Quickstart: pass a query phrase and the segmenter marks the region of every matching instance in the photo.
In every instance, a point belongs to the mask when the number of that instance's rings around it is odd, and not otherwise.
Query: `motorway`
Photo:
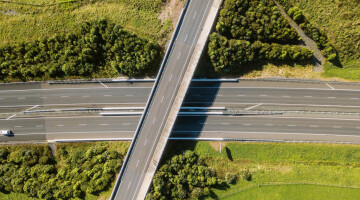
[[[261,103],[266,104],[298,104],[317,105],[340,106],[360,106],[360,85],[330,85],[331,87],[324,83],[294,83],[280,82],[262,81],[240,80],[239,82],[231,83],[192,83],[185,99],[184,104],[189,105],[212,104],[226,104],[228,105]],[[19,107],[31,107],[39,105],[69,105],[74,106],[104,104],[133,104],[141,106],[145,104],[153,84],[152,83],[118,84],[109,84],[102,86],[101,84],[95,85],[91,84],[87,85],[73,85],[65,88],[55,87],[38,88],[38,89],[22,87],[23,89],[17,89],[1,86],[0,95],[0,108]]]
[[[320,136],[325,136],[320,140],[327,141],[324,137],[330,135],[337,136],[340,141],[348,141],[346,140],[341,140],[341,136],[346,137],[352,136],[360,138],[360,117],[344,118],[340,116],[326,116],[318,115],[314,116],[284,115],[256,115],[254,116],[248,115],[242,116],[179,116],[170,137],[178,138],[223,139],[221,138],[267,139],[269,138],[283,140],[291,140],[295,134],[302,140],[312,140],[313,135]],[[117,117],[86,116],[82,117],[69,117],[39,118],[0,120],[0,126],[6,126],[12,128],[17,135],[11,139],[25,141],[38,140],[95,139],[101,139],[110,140],[114,139],[127,140],[131,140],[140,117],[136,116]],[[9,138],[4,136],[0,136],[0,141],[8,140]]]
[[[156,90],[153,96],[149,97],[149,109],[144,111],[144,121],[140,120],[139,124],[140,128],[138,133],[138,137],[134,138],[133,143],[135,144],[132,150],[130,146],[129,162],[124,163],[125,169],[114,199],[128,200],[137,199],[144,199],[144,197],[139,197],[137,193],[146,194],[146,192],[140,191],[146,172],[150,163],[155,160],[150,160],[153,156],[154,152],[164,128],[176,97],[181,83],[183,83],[183,78],[200,33],[203,27],[204,21],[211,6],[213,0],[189,1],[189,2],[182,22],[174,44],[171,48],[169,57],[166,62],[164,71],[161,74],[158,85],[153,86]],[[150,179],[148,187],[152,181]]]

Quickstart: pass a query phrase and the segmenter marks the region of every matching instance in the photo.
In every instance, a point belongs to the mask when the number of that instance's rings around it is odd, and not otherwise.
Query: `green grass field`
[[[22,42],[28,42],[45,36],[49,37],[57,33],[71,33],[79,30],[79,25],[86,21],[91,21],[97,18],[106,18],[141,37],[155,41],[163,45],[171,29],[171,20],[163,23],[158,19],[158,15],[161,11],[163,4],[162,0],[156,0],[152,1],[148,0],[144,1],[140,4],[138,0],[134,1],[124,0],[108,0],[106,1],[94,0],[27,0],[10,0],[11,3],[0,2],[0,46]]]
[[[345,188],[328,186],[308,185],[277,185],[275,186],[263,186],[251,188],[243,191],[232,194],[220,199],[229,200],[255,199],[270,200],[303,200],[307,199],[316,200],[336,200],[347,199],[345,200],[357,199],[360,195],[360,189]]]
[[[172,145],[171,153],[181,152],[185,149],[192,149],[202,158],[209,167],[214,168],[220,178],[225,178],[226,173],[234,173],[238,175],[243,171],[248,169],[251,173],[251,181],[242,180],[239,176],[236,184],[223,188],[217,188],[213,190],[213,195],[206,199],[237,199],[244,194],[244,199],[271,199],[276,194],[280,195],[278,199],[292,199],[292,196],[286,196],[286,193],[291,194],[294,187],[302,188],[309,191],[318,191],[316,192],[325,196],[330,187],[325,185],[330,185],[332,190],[352,191],[353,196],[360,193],[360,189],[349,189],[340,187],[353,187],[360,188],[360,146],[356,145],[326,144],[284,143],[247,143],[237,142],[221,143],[222,149],[221,153],[219,152],[220,142],[177,142]],[[268,184],[285,184],[284,186],[269,186],[258,188],[255,186]],[[304,196],[299,199],[316,199],[318,197]],[[344,197],[332,195],[338,199],[348,199]],[[256,196],[260,189],[263,196]],[[286,184],[301,184],[288,186]],[[253,189],[245,189],[254,187]]]
[[[302,1],[304,0],[289,0],[295,5],[302,9],[307,19],[308,19],[318,27],[324,29],[331,42],[336,48],[339,54],[341,63],[344,68],[327,68],[323,76],[332,77],[337,77],[360,81],[360,6],[360,1],[344,1],[322,0]]]

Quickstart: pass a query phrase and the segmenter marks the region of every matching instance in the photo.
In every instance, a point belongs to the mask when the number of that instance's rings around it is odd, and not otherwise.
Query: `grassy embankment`
[[[170,151],[178,153],[184,151],[184,149],[192,149],[203,159],[208,166],[215,169],[219,177],[225,179],[226,173],[236,173],[238,177],[236,184],[221,188],[214,189],[212,197],[206,199],[357,199],[360,193],[360,147],[356,145],[326,144],[302,144],[280,143],[244,143],[236,142],[222,143],[222,151],[219,153],[220,142],[199,142],[195,143],[187,142],[177,142],[170,145],[174,148]],[[240,179],[239,174],[247,168],[251,173],[251,180],[248,181]]]
[[[318,27],[324,29],[331,42],[336,48],[339,54],[340,60],[343,68],[339,68],[328,64],[325,67],[325,72],[322,74],[326,77],[338,77],[351,80],[360,80],[360,6],[360,1],[343,1],[321,0],[306,1],[296,0],[289,0],[296,6],[303,10],[303,15]]]
[[[161,11],[163,4],[162,0],[110,0],[106,1],[92,0],[12,0],[8,3],[0,2],[0,47],[5,45],[32,41],[44,37],[50,37],[59,33],[73,33],[79,30],[79,26],[86,21],[92,21],[95,19],[103,18],[108,19],[112,22],[119,25],[141,37],[163,44],[171,28],[171,20],[165,20],[164,24],[158,19],[158,15]]]
[[[57,155],[54,157],[51,156],[47,145],[16,145],[10,146],[6,145],[1,147],[1,149],[6,148],[10,152],[14,152],[23,149],[30,149],[36,152],[40,155],[49,155],[52,161],[47,165],[51,165],[55,166],[57,173],[67,168],[73,169],[75,170],[74,166],[70,166],[68,158],[74,156],[75,154],[79,155],[79,152],[84,153],[88,151],[91,148],[105,147],[106,152],[115,151],[122,155],[121,158],[125,155],[127,150],[129,146],[129,142],[96,142],[92,143],[66,143],[58,144],[56,148]],[[113,187],[115,183],[115,177],[113,177],[112,182],[105,188],[107,189],[100,192],[95,195],[87,193],[83,194],[81,198],[71,198],[74,199],[84,199],[89,200],[104,199],[108,199],[111,193]],[[0,199],[23,200],[34,200],[39,198],[34,198],[30,197],[26,194],[22,193],[6,192],[0,192]],[[28,166],[31,170],[31,174],[39,164],[32,166]],[[89,163],[83,163],[85,164],[80,164],[76,167],[84,168],[84,166]],[[56,183],[56,186],[62,182],[60,178]],[[24,165],[19,165],[19,168],[24,168],[27,166],[23,164]],[[7,159],[12,160],[11,155],[9,155]],[[1,169],[2,167],[7,164],[0,164]],[[63,156],[65,151],[67,156]],[[22,175],[16,174],[14,176],[20,176]],[[72,185],[69,181],[67,184]],[[40,177],[44,174],[40,174],[39,177]],[[3,181],[5,179],[0,179]],[[35,189],[38,190],[39,188]]]

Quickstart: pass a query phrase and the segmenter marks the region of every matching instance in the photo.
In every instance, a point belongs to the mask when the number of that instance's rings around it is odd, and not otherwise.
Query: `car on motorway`
[[[11,130],[2,130],[0,131],[2,135],[6,136],[10,136],[14,134],[13,133]]]

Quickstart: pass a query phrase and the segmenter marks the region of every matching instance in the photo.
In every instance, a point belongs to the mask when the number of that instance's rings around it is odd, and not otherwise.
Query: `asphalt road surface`
[[[323,141],[327,141],[325,137],[329,135],[337,136],[339,141],[349,136],[360,137],[360,118],[352,118],[348,119],[322,116],[285,116],[279,115],[259,116],[180,116],[179,116],[174,127],[171,137],[182,138],[206,138],[215,139],[226,138],[249,139],[271,139],[292,140],[292,135],[297,135],[299,139],[293,138],[293,140],[314,140],[318,136],[323,136]],[[50,140],[83,139],[120,139],[129,140],[132,138],[138,122],[140,118],[139,116],[128,117],[65,117],[45,118],[0,120],[0,126],[8,129],[12,129],[15,134],[13,137],[0,136],[0,141],[33,141]]]
[[[149,110],[145,114],[145,118],[139,132],[139,136],[135,139],[135,143],[134,147],[130,153],[129,161],[126,163],[125,170],[116,194],[114,199],[129,200],[136,199],[145,174],[159,140],[179,88],[193,51],[208,12],[211,7],[212,0],[194,0],[190,1],[181,26],[162,74],[160,78],[159,84],[149,106]]]
[[[360,85],[330,85],[330,87],[326,84],[274,82],[262,81],[250,81],[242,80],[237,83],[192,83],[183,103],[188,106],[194,105],[225,104],[232,105],[261,103],[268,104],[299,104],[316,105],[339,106],[360,106]],[[105,87],[100,84],[96,85],[92,84],[86,85],[72,85],[72,87],[61,88],[57,87],[39,88],[32,88],[22,87],[23,89],[17,88],[5,87],[1,86],[0,95],[0,107],[30,107],[40,105],[79,105],[77,106],[92,104],[127,104],[144,105],[152,87],[153,83],[135,83],[133,84],[106,84]]]

